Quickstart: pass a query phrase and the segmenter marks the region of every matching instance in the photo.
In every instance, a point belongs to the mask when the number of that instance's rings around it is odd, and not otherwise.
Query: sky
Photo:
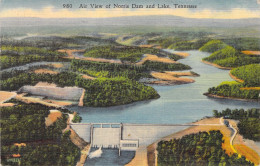
[[[133,16],[158,15],[168,15],[179,16],[189,18],[201,18],[224,19],[258,18],[260,18],[260,0],[0,0],[0,17],[30,17],[53,18],[91,18],[110,17]],[[174,4],[185,5],[197,5],[197,8],[193,9],[185,8],[175,8]],[[113,8],[113,4],[128,5],[130,8]],[[90,7],[90,4],[94,4],[103,5],[102,9],[94,9]],[[157,7],[158,4],[163,5],[163,4],[170,5],[171,8],[163,9]],[[144,8],[131,8],[132,4],[139,4],[144,6]],[[64,8],[62,4],[72,4],[72,8]],[[145,8],[147,4],[148,6],[153,4],[157,5],[156,8]],[[87,8],[79,8],[80,4],[87,5]],[[105,7],[110,4],[110,9]]]

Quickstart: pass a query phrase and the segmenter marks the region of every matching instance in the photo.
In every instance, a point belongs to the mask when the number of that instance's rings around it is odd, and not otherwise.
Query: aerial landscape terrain
[[[153,16],[133,16],[98,18],[72,18],[0,17],[1,26],[0,105],[1,118],[0,122],[1,142],[1,165],[48,166],[84,166],[88,165],[145,166],[190,166],[256,166],[260,164],[260,18],[226,19],[201,19],[167,15],[157,15]]]

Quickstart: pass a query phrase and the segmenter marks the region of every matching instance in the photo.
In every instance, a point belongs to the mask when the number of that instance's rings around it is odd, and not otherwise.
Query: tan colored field
[[[14,145],[19,147],[26,146],[26,144],[24,143],[15,143]]]
[[[45,122],[46,126],[49,126],[53,124],[56,120],[62,116],[62,113],[60,111],[56,110],[50,110],[50,113],[46,119],[45,117]]]
[[[246,50],[241,52],[244,54],[249,55],[260,55],[260,51],[254,51]]]
[[[39,74],[58,74],[58,72],[52,70],[46,69],[38,69],[34,70],[34,73]]]
[[[0,103],[0,107],[11,107],[15,105],[14,103]]]
[[[185,57],[189,56],[189,53],[181,52],[176,52],[178,53],[173,53],[180,56]]]
[[[170,72],[166,73],[156,72],[151,72],[151,76],[153,76],[155,78],[165,81],[171,81],[173,83],[191,83],[196,82],[192,79],[188,78],[183,78],[177,77],[175,76],[177,72],[172,73]],[[180,72],[179,75],[182,75]]]
[[[154,47],[154,45],[150,45],[149,44],[145,45],[139,45],[139,47],[146,48],[150,48]]]
[[[54,63],[56,64],[52,64],[48,65],[56,68],[62,68],[64,65],[60,63]]]
[[[240,79],[235,76],[230,73],[232,72],[229,72],[229,76],[236,81],[242,83],[245,81],[241,79]]]
[[[15,96],[16,96],[16,93],[15,92],[1,91],[0,92],[0,102],[1,104],[9,100]]]
[[[82,74],[82,78],[87,79],[94,80],[95,78],[91,76],[84,74]]]
[[[253,150],[247,146],[243,144],[234,144],[234,148],[236,149],[238,153],[246,157],[246,159],[247,159],[252,162],[256,164],[257,165],[259,165],[260,161],[260,158],[258,154]]]
[[[145,57],[139,62],[135,64],[137,65],[141,65],[147,61],[152,61],[166,63],[177,63],[176,61],[172,60],[173,59],[159,57],[155,55],[150,54],[146,54]]]
[[[239,88],[242,90],[260,90],[260,87],[242,87],[244,88]]]

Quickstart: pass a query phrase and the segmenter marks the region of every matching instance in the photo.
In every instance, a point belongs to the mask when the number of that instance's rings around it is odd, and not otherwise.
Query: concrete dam
[[[117,123],[72,123],[71,128],[76,131],[79,136],[87,142],[91,143],[91,147],[115,148],[122,150],[134,151],[140,146],[147,146],[156,141],[164,137],[177,132],[185,129],[189,127],[194,126],[194,124],[173,125],[163,124],[139,124]]]

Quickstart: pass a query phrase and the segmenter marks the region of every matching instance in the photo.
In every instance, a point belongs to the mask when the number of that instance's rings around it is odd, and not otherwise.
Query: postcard
[[[0,62],[1,160],[1,166],[32,166],[252,166],[260,164],[260,15],[260,0],[254,0],[156,0],[42,0],[0,0],[0,21],[1,49]]]

